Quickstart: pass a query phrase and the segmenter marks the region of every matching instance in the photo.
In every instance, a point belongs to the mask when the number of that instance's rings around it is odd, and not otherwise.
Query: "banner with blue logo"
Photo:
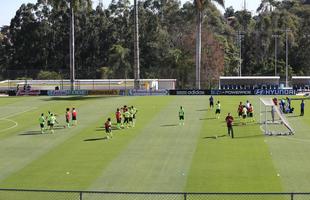
[[[296,95],[296,90],[292,89],[256,89],[254,92],[255,95]]]

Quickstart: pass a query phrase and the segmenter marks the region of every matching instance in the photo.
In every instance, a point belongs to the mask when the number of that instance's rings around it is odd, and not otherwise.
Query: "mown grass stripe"
[[[174,192],[182,192],[185,185],[188,171],[191,164],[192,156],[195,150],[197,139],[202,123],[199,119],[203,116],[203,112],[197,111],[205,108],[206,103],[195,97],[178,97],[166,106],[161,108],[161,110],[155,113],[151,121],[149,121],[141,131],[141,132],[122,152],[102,173],[102,174],[90,189],[113,191],[138,191],[161,192],[165,191]],[[181,104],[185,109],[185,125],[178,126],[178,111]],[[153,106],[157,106],[156,101]]]
[[[245,102],[245,97],[230,97],[228,102],[227,98],[217,97],[222,103],[222,115],[220,120],[216,119],[211,119],[213,114],[206,120],[203,129],[209,131],[202,131],[200,137],[195,155],[193,159],[191,169],[186,187],[186,191],[193,192],[198,192],[202,191],[209,192],[259,192],[282,191],[281,183],[274,166],[270,155],[268,146],[264,143],[264,139],[258,125],[252,124],[248,124],[244,126],[234,126],[235,135],[234,139],[227,137],[226,126],[224,119],[228,111],[235,115],[240,100]],[[257,99],[251,99],[255,108],[259,106]],[[225,136],[214,139],[214,135]]]
[[[290,124],[295,130],[295,136],[277,137],[270,137],[266,139],[266,143],[267,143],[271,151],[274,164],[281,178],[283,186],[285,191],[296,192],[302,192],[309,191],[310,181],[310,175],[309,170],[310,163],[309,156],[310,148],[309,144],[310,136],[309,132],[310,128],[310,114],[309,109],[305,108],[305,115],[302,117],[299,116],[299,112],[301,100],[297,100],[296,101],[292,101],[292,105],[295,109],[295,113],[288,115],[287,120],[288,118]]]
[[[151,108],[153,98],[150,98],[150,101],[136,100],[133,98],[122,98],[121,101],[115,101],[115,99],[102,104],[105,115],[98,117],[98,113],[103,112],[98,110],[98,104],[91,104],[92,111],[97,110],[93,113],[90,111],[87,116],[91,119],[84,122],[87,126],[68,140],[54,148],[49,152],[45,154],[38,159],[34,161],[26,167],[12,176],[11,176],[1,184],[6,187],[10,187],[14,186],[32,188],[40,188],[57,189],[61,188],[72,189],[84,189],[88,187],[102,170],[106,164],[110,162],[134,136],[136,133],[135,129],[132,129],[124,131],[115,132],[115,137],[111,141],[99,140],[90,142],[84,141],[93,138],[101,138],[105,136],[102,128],[97,131],[98,127],[102,126],[109,112],[109,116],[114,116],[114,110],[117,106],[121,106],[130,100],[134,104],[139,106],[139,113],[143,114],[143,110],[147,111],[150,106]],[[137,129],[149,120],[149,118],[146,114],[145,118],[141,119],[137,125]],[[164,104],[170,100],[165,98],[162,102]],[[70,174],[65,173],[70,171]]]
[[[82,101],[78,101],[73,104],[78,107],[77,108],[79,113],[78,116],[79,124],[77,127],[69,129],[64,129],[56,130],[54,134],[40,134],[40,133],[37,123],[37,117],[31,118],[28,113],[23,116],[15,116],[14,120],[20,122],[19,132],[13,132],[5,138],[0,141],[0,180],[7,178],[8,179],[0,184],[5,187],[5,182],[9,180],[9,176],[21,170],[51,150],[82,131],[90,125],[93,121],[97,121],[100,114],[106,114],[108,113],[100,110],[95,107],[108,106],[109,103],[104,102],[105,98],[98,98],[93,101],[89,100],[84,102]],[[71,104],[65,99],[53,104],[51,111],[55,112],[62,111]],[[123,99],[119,98],[114,98],[113,101],[123,103]],[[47,108],[44,106],[34,115],[39,116],[41,110]],[[25,123],[26,118],[34,119],[33,120],[29,120]],[[60,123],[63,123],[61,117],[59,116]],[[33,128],[32,124],[37,124]],[[16,182],[14,186],[18,186]],[[27,126],[27,129],[22,129]],[[31,179],[26,181],[32,181]]]

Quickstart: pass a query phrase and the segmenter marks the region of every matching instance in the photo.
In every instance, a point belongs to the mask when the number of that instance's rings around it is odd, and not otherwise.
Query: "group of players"
[[[254,108],[252,104],[247,100],[245,104],[244,104],[241,102],[240,102],[237,110],[239,118],[241,118],[242,116],[243,122],[241,123],[245,123],[246,118],[250,118],[251,120],[249,121],[254,121]]]
[[[39,118],[39,122],[41,131],[42,134],[49,130],[52,133],[54,133],[55,124],[59,124],[56,117],[58,115],[49,111],[48,112],[46,117],[45,117],[43,112]],[[65,128],[69,128],[72,126],[77,126],[77,112],[75,108],[72,108],[71,112],[70,113],[70,108],[66,108],[65,117],[66,126],[63,127]]]
[[[117,108],[115,115],[116,121],[116,128],[119,129],[133,127],[135,127],[136,119],[136,115],[138,111],[134,106],[129,107],[126,105],[125,105],[121,108]],[[107,139],[109,139],[113,137],[112,130],[112,125],[111,118],[108,118],[104,125],[107,136]]]

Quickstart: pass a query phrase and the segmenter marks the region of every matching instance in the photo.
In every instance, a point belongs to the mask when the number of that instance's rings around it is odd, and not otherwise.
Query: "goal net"
[[[290,125],[284,114],[281,112],[278,106],[276,106],[271,98],[260,98],[260,121],[261,127],[266,135],[292,135],[294,134],[294,130]]]

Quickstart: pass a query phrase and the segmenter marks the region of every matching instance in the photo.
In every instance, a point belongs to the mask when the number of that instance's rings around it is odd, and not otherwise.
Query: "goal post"
[[[294,134],[294,130],[290,125],[284,114],[280,111],[280,109],[276,106],[271,98],[260,98],[260,121],[261,127],[266,135],[292,135]]]

